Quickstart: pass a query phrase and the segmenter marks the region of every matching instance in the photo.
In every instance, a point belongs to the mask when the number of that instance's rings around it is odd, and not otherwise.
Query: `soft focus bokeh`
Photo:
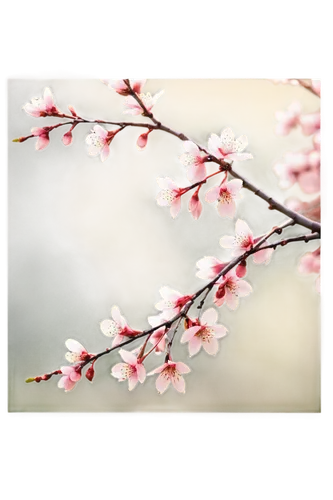
[[[161,397],[154,387],[155,377],[149,377],[130,394],[126,385],[110,376],[111,367],[122,360],[115,351],[97,361],[93,385],[83,378],[72,392],[67,393],[57,388],[57,376],[46,382],[26,384],[25,378],[50,372],[65,364],[65,342],[69,337],[78,340],[91,352],[103,351],[111,342],[100,332],[99,322],[109,317],[111,306],[117,304],[131,327],[139,329],[148,328],[147,316],[155,314],[154,304],[159,300],[159,288],[165,284],[184,293],[193,293],[205,283],[195,277],[197,260],[208,254],[226,260],[229,254],[219,246],[219,238],[225,234],[233,234],[235,221],[220,219],[214,206],[204,203],[203,213],[198,221],[193,220],[185,203],[178,219],[172,220],[168,209],[157,206],[155,199],[158,189],[156,177],[169,176],[181,185],[186,185],[185,171],[178,158],[183,152],[182,142],[163,132],[150,133],[146,150],[138,151],[136,141],[143,129],[129,128],[116,136],[109,159],[104,162],[88,156],[84,140],[91,127],[84,124],[75,127],[73,144],[67,148],[60,142],[66,127],[51,132],[51,144],[43,151],[35,151],[33,138],[20,144],[10,140],[29,134],[32,127],[58,123],[58,118],[32,118],[21,109],[33,96],[41,96],[46,85],[52,89],[58,107],[65,112],[70,103],[83,118],[109,120],[148,121],[143,118],[123,115],[123,98],[97,80],[8,80],[9,186],[9,412],[213,411],[227,412],[320,412],[320,299],[314,288],[315,275],[300,275],[296,268],[301,255],[318,247],[318,241],[292,244],[276,250],[269,266],[249,264],[247,279],[253,287],[253,293],[240,301],[238,310],[232,313],[224,305],[219,310],[219,321],[229,329],[229,335],[222,340],[216,358],[203,352],[190,359],[187,346],[174,343],[173,357],[189,365],[193,372],[186,376],[186,395],[179,394],[171,388]],[[166,90],[152,111],[161,122],[206,146],[209,134],[230,126],[237,135],[247,135],[254,160],[236,164],[235,169],[281,202],[291,195],[303,195],[296,187],[283,192],[271,167],[287,152],[309,147],[312,140],[294,129],[286,138],[275,135],[275,111],[286,109],[292,101],[299,100],[304,112],[317,111],[320,100],[301,87],[274,84],[267,80],[149,80],[143,90],[153,93]],[[246,191],[238,205],[237,216],[247,221],[255,234],[260,234],[286,219],[283,215],[267,209],[267,204]],[[147,371],[161,365],[164,358],[153,355],[147,359]],[[304,234],[303,228],[288,228],[284,234]],[[214,186],[214,177],[207,186]]]

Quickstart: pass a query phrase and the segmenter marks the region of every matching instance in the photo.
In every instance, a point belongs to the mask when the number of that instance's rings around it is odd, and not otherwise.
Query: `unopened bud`
[[[87,370],[85,375],[88,380],[92,382],[92,381],[94,377],[95,371],[94,373],[94,368],[93,364],[87,369],[89,370]]]
[[[68,109],[69,109],[72,115],[73,116],[77,117],[77,115],[72,105],[68,105]]]
[[[35,378],[29,377],[31,378],[27,378],[25,381],[26,383],[30,383],[35,381]]]
[[[71,130],[64,134],[63,138],[62,136],[62,141],[65,146],[67,146],[71,144],[73,139]]]
[[[242,260],[239,265],[238,265],[236,269],[236,273],[237,277],[242,278],[246,275],[247,269],[247,267],[246,260]]]
[[[137,141],[137,146],[140,150],[145,148],[148,140],[148,137],[149,133],[153,130],[149,130],[149,131],[140,135]]]

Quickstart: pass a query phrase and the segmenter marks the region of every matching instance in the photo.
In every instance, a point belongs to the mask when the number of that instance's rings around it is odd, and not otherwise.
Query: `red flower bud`
[[[92,382],[92,381],[94,377],[95,372],[94,371],[94,367],[92,363],[91,365],[86,372],[86,374],[85,375],[88,380]]]
[[[71,130],[64,134],[64,135],[62,139],[63,144],[66,146],[70,145],[71,144],[73,139]]]
[[[242,260],[238,266],[237,266],[236,270],[236,274],[239,278],[243,278],[246,274],[247,270],[247,267],[246,260]]]
[[[147,143],[148,139],[148,135],[151,133],[152,129],[151,129],[147,131],[149,132],[144,133],[140,135],[137,141],[137,147],[140,149],[144,149]]]

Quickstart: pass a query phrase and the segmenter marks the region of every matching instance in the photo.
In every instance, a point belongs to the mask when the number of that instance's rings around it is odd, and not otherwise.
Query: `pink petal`
[[[168,301],[174,302],[176,301],[183,296],[180,292],[174,290],[166,286],[165,286],[161,288],[160,289],[159,291],[163,299],[167,300]]]
[[[65,343],[66,347],[72,352],[79,353],[79,354],[87,350],[77,341],[72,339],[68,339]]]
[[[206,167],[204,163],[200,164],[194,164],[189,166],[187,170],[187,176],[190,181],[194,183],[197,182],[204,180],[206,177]]]
[[[181,393],[185,393],[185,382],[182,376],[173,376],[171,380],[174,387],[177,391]]]
[[[127,364],[125,363],[118,363],[112,367],[111,374],[116,378],[121,380],[122,381],[126,379],[123,376],[123,371],[125,367],[126,369]]]
[[[219,149],[221,146],[221,141],[220,137],[215,134],[211,134],[210,138],[208,140],[208,151],[213,155],[219,158],[222,156],[221,151],[220,153]]]
[[[202,314],[201,319],[201,324],[208,325],[214,325],[216,322],[218,318],[218,314],[216,310],[213,308],[209,308]]]
[[[168,363],[164,363],[164,364],[157,368],[147,374],[147,376],[150,376],[157,373],[161,373],[168,365]]]
[[[218,202],[217,208],[218,214],[222,217],[233,218],[235,214],[236,209],[236,205],[233,199],[228,202],[222,199],[222,200]]]
[[[309,172],[302,173],[298,178],[298,182],[300,187],[305,193],[309,194],[314,193],[320,190],[320,177],[318,172],[309,171]]]
[[[211,203],[217,201],[220,196],[220,187],[218,186],[216,186],[212,188],[205,193],[205,200],[209,203]]]
[[[179,196],[173,201],[172,201],[170,209],[170,213],[173,218],[176,218],[181,208],[181,197]]]
[[[131,365],[136,365],[137,363],[137,357],[132,353],[131,352],[124,349],[120,349],[119,352],[119,354],[125,362]]]
[[[137,372],[135,372],[129,377],[128,381],[128,385],[129,391],[133,390],[137,384],[138,382],[138,376]]]
[[[222,325],[215,325],[213,328],[215,336],[217,339],[226,336],[227,332],[228,332],[227,328]]]
[[[34,117],[40,117],[40,108],[37,108],[33,105],[29,103],[27,103],[23,108],[25,112]]]
[[[202,212],[202,205],[198,197],[198,194],[195,193],[190,199],[189,204],[189,210],[191,213],[194,219],[197,220],[200,216]]]
[[[242,297],[246,296],[250,293],[252,292],[252,288],[250,284],[244,280],[239,280],[237,285],[237,292],[238,296]]]
[[[242,161],[250,159],[253,159],[253,155],[249,153],[232,153],[227,155],[227,159],[235,161]]]
[[[206,352],[211,355],[216,355],[217,352],[219,347],[217,339],[214,336],[207,341],[203,342],[203,347]]]
[[[267,265],[269,262],[274,251],[274,250],[272,247],[271,249],[267,249],[256,252],[253,256],[253,261],[255,264],[259,264],[264,263]]]
[[[229,309],[233,310],[237,309],[239,301],[238,296],[235,294],[230,292],[229,289],[226,289],[225,300],[226,304]]]
[[[97,136],[103,140],[104,138],[105,140],[108,134],[108,131],[106,129],[99,125],[95,125],[93,128],[94,131]]]
[[[114,321],[123,328],[128,325],[124,317],[120,314],[120,310],[118,306],[113,306],[111,310],[111,315]]]
[[[146,377],[146,371],[144,365],[142,363],[138,363],[136,367],[137,371],[137,374],[139,382],[142,383],[145,381]]]
[[[100,156],[101,154],[101,161],[103,162],[108,158],[110,151],[109,145],[107,144],[105,144],[101,151]]]
[[[236,196],[239,192],[243,185],[243,181],[239,179],[234,179],[228,182],[227,183],[227,187],[229,192],[234,196]]]
[[[197,145],[191,141],[184,141],[183,145],[186,152],[190,154],[195,157],[196,156],[200,154],[200,151]]]
[[[48,145],[50,141],[48,134],[43,135],[45,134],[39,136],[35,146],[36,150],[41,150],[45,149]]]
[[[250,237],[251,239],[253,236],[253,234],[248,225],[246,222],[240,219],[238,219],[235,226],[235,232],[237,235],[241,235],[244,238]]]
[[[188,348],[189,346],[189,355],[192,356],[199,352],[202,345],[202,341],[199,337],[193,336],[189,341]]]
[[[191,371],[190,369],[187,365],[182,362],[176,362],[175,365],[178,372],[182,374],[189,373]]]
[[[157,377],[156,382],[156,387],[157,391],[161,394],[165,392],[165,391],[168,387],[170,383],[170,378],[166,375],[167,374],[163,372]]]
[[[181,338],[180,342],[183,343],[190,341],[201,328],[201,327],[199,324],[198,326],[194,326],[187,329],[186,329]]]
[[[168,190],[174,191],[173,190],[177,191],[178,190],[178,186],[175,184],[173,180],[167,177],[163,178],[158,178],[157,181],[158,185],[163,189]]]
[[[114,338],[113,342],[112,343],[112,347],[116,347],[122,343],[124,339],[124,336],[119,334],[117,334]]]
[[[220,239],[220,244],[222,248],[224,248],[233,249],[235,245],[235,237],[226,235],[221,238]]]
[[[51,110],[54,105],[54,101],[52,92],[51,92],[50,88],[46,87],[44,91],[44,96],[43,94],[45,106],[48,111]]]

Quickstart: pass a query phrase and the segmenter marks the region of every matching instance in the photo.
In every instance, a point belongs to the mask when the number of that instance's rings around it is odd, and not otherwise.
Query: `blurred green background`
[[[204,282],[195,277],[197,260],[208,254],[226,260],[229,254],[219,246],[222,234],[233,234],[234,221],[219,218],[215,207],[205,203],[203,213],[198,221],[192,220],[185,203],[178,219],[172,220],[168,209],[157,206],[155,199],[158,189],[156,177],[169,176],[181,185],[186,185],[185,171],[178,158],[184,151],[180,140],[161,131],[150,134],[146,150],[138,151],[136,141],[142,129],[127,129],[115,137],[109,159],[103,163],[97,158],[88,158],[84,140],[92,127],[80,124],[74,131],[74,143],[66,148],[61,141],[63,128],[52,131],[50,144],[45,151],[35,152],[33,139],[20,144],[10,142],[14,138],[29,134],[32,127],[58,123],[56,118],[32,118],[21,109],[34,96],[41,96],[46,85],[52,89],[58,107],[66,113],[68,103],[73,105],[79,115],[91,119],[140,121],[144,119],[123,115],[123,98],[97,80],[8,80],[9,308],[8,409],[12,412],[214,411],[228,412],[320,412],[320,299],[314,288],[315,275],[300,275],[296,268],[301,255],[318,247],[318,242],[298,243],[277,250],[268,266],[249,265],[247,279],[253,287],[253,294],[241,300],[238,311],[232,312],[224,306],[219,309],[219,321],[229,329],[229,335],[221,341],[218,356],[212,357],[203,352],[189,360],[187,345],[175,345],[174,358],[188,364],[193,372],[186,376],[186,395],[177,394],[171,387],[163,396],[157,395],[152,376],[130,394],[125,383],[118,383],[110,374],[111,367],[122,360],[116,352],[105,356],[96,363],[96,374],[92,385],[84,378],[71,393],[65,393],[56,386],[56,376],[46,383],[26,384],[24,379],[51,371],[65,364],[65,339],[75,338],[91,352],[99,352],[111,344],[100,332],[99,322],[109,317],[111,306],[117,304],[133,329],[148,328],[147,316],[155,314],[154,304],[159,300],[159,287],[167,285],[186,294],[195,292]],[[234,165],[239,172],[282,202],[289,196],[301,194],[296,185],[291,191],[281,191],[272,167],[286,152],[311,147],[311,139],[294,130],[287,138],[275,135],[275,111],[285,109],[294,100],[301,101],[304,113],[318,110],[320,100],[302,88],[275,84],[268,80],[204,80],[149,80],[143,89],[152,93],[165,90],[153,110],[158,120],[205,146],[210,134],[230,126],[237,135],[247,135],[254,160]],[[263,201],[246,192],[238,205],[237,216],[247,221],[255,234],[260,234],[286,219],[282,214],[269,211]],[[148,371],[160,365],[163,358],[151,355],[146,362]],[[305,232],[300,228],[287,229],[285,235]]]

